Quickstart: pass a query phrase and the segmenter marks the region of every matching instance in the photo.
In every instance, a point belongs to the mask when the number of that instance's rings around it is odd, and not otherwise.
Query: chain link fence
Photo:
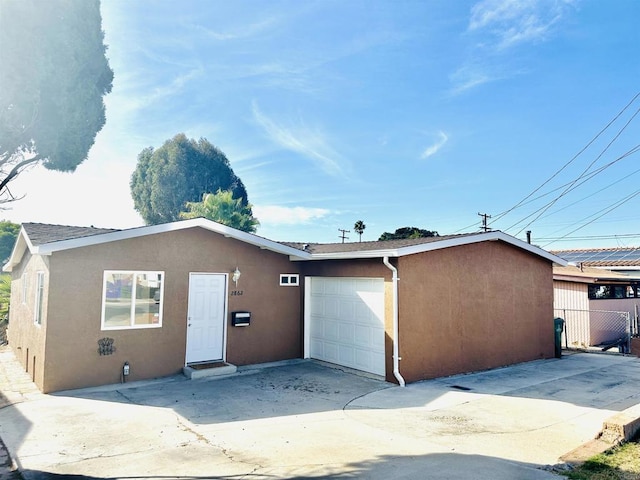
[[[572,349],[581,349],[598,348],[605,350],[616,348],[622,353],[628,353],[630,348],[630,339],[632,335],[637,335],[637,318],[628,312],[616,311],[592,310],[560,309],[554,309],[554,315],[565,320],[562,342],[565,348]]]

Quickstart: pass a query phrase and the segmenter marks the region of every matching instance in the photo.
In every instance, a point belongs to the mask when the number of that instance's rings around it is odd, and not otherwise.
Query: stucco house
[[[580,263],[579,265],[553,266],[554,290],[554,303],[555,315],[566,320],[565,343],[567,347],[582,348],[606,344],[638,334],[638,313],[640,306],[640,275],[635,275],[631,272],[622,273],[605,269],[601,267],[590,267]]]
[[[340,244],[284,244],[239,231],[202,218],[125,230],[116,230],[24,223],[10,259],[3,269],[13,274],[8,342],[41,391],[48,392],[179,374],[185,366],[244,365],[300,358],[313,358],[378,375],[398,384],[554,356],[552,263],[565,264],[562,259],[499,231],[429,238]]]

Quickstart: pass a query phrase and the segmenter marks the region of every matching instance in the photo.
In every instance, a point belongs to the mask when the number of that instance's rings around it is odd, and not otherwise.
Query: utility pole
[[[490,230],[489,226],[488,228],[487,220],[492,217],[491,216],[485,213],[478,213],[479,216],[482,217],[482,223],[481,230],[485,232],[491,231]]]
[[[346,236],[346,233],[350,233],[350,230],[340,229],[337,230],[342,233],[341,234],[341,235],[338,237],[342,239],[342,243],[343,243],[346,241],[344,240],[350,238]]]

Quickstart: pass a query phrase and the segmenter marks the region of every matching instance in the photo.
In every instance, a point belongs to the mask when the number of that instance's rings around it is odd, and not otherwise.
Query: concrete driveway
[[[558,479],[544,467],[558,462],[559,457],[594,437],[608,416],[640,402],[640,359],[609,355],[577,354],[554,360],[537,361],[506,368],[412,384],[404,388],[304,360],[273,368],[243,369],[238,375],[222,379],[185,380],[182,376],[139,384],[47,395],[31,394],[12,406],[0,409],[0,435],[28,479],[52,478],[58,475],[79,475],[98,478],[271,479],[357,478],[502,479]]]

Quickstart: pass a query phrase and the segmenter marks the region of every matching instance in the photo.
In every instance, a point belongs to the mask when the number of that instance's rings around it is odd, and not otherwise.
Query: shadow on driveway
[[[506,368],[415,383],[401,388],[387,382],[309,361],[269,368],[249,370],[228,378],[188,380],[182,376],[150,382],[44,395],[39,399],[0,412],[0,430],[8,431],[7,443],[24,456],[25,478],[33,480],[83,473],[88,477],[70,475],[66,478],[176,478],[189,479],[338,478],[485,478],[556,479],[550,472],[532,467],[556,463],[560,456],[592,438],[612,410],[640,402],[640,360],[631,357],[583,354],[558,359],[531,362]],[[23,429],[31,430],[23,445]]]
[[[242,374],[225,378],[189,380],[179,377],[138,387],[127,386],[73,391],[54,395],[166,408],[170,408],[191,422],[198,424],[209,424],[251,420],[357,408],[392,409],[423,407],[433,404],[433,409],[453,403],[465,402],[468,396],[498,396],[559,402],[586,408],[621,411],[640,402],[640,393],[636,387],[640,382],[640,358],[614,355],[572,354],[559,359],[540,360],[488,371],[459,375],[413,383],[404,388],[376,379],[347,372],[311,361],[305,361],[289,365],[246,371]]]
[[[140,387],[119,388],[111,391],[100,389],[73,391],[54,395],[140,405],[172,409],[192,423],[207,424],[234,422],[340,410],[355,398],[383,389],[394,388],[393,384],[364,376],[350,374],[336,368],[330,368],[311,361],[307,361],[288,365],[247,371],[241,374],[225,378],[207,378],[188,380],[181,377]]]
[[[308,473],[310,467],[304,466],[305,473],[301,475],[291,474],[287,475],[277,471],[236,475],[217,475],[213,471],[211,475],[197,476],[129,476],[107,477],[59,474],[40,471],[25,471],[25,477],[31,480],[79,479],[98,480],[149,480],[153,479],[164,480],[231,480],[235,479],[250,480],[277,479],[294,480],[334,479],[410,479],[427,478],[431,480],[451,479],[464,480],[489,479],[494,480],[556,480],[561,478],[549,471],[541,470],[538,466],[521,462],[507,461],[497,458],[480,455],[469,455],[436,453],[417,456],[398,456],[384,455],[368,461],[348,464],[341,467],[343,471],[337,472],[325,467],[317,467],[318,472]]]

